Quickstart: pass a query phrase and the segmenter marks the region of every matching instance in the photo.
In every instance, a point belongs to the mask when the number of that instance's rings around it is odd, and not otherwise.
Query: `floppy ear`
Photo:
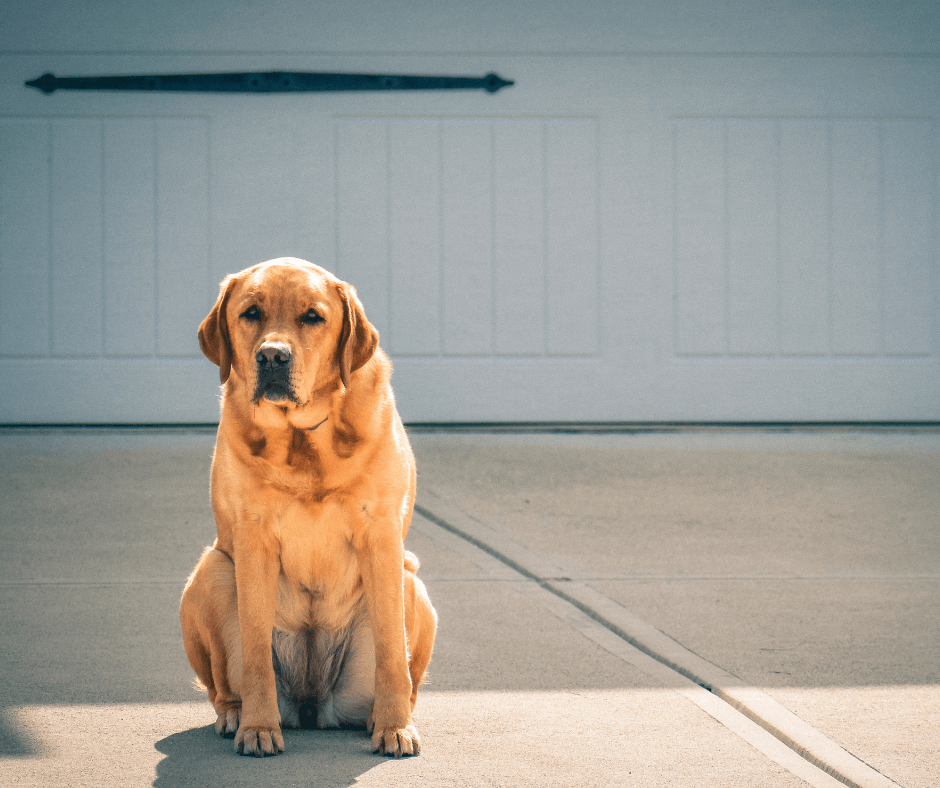
[[[337,350],[338,364],[343,385],[348,387],[351,374],[366,364],[373,356],[378,346],[379,333],[365,317],[364,310],[354,288],[346,283],[339,283],[338,287],[344,306],[344,320]]]
[[[226,308],[236,280],[234,276],[228,276],[221,283],[219,297],[209,314],[200,325],[198,332],[200,346],[206,357],[220,368],[220,381],[225,384],[230,374],[233,353],[226,316]]]

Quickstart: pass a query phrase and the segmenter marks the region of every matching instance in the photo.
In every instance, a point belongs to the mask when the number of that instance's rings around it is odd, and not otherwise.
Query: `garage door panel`
[[[208,255],[208,128],[204,119],[114,118],[90,119],[0,119],[5,153],[3,159],[0,258],[2,266],[5,317],[1,334],[2,356],[111,357],[200,356],[193,328],[205,314]]]
[[[390,335],[386,344],[399,356],[438,356],[441,347],[440,292],[441,173],[441,125],[437,120],[393,121],[388,126],[389,248],[388,252],[389,280]]]
[[[58,424],[209,423],[219,419],[219,381],[218,368],[205,360],[159,359],[48,359],[44,360],[0,358],[0,378],[4,381],[2,409],[3,423],[20,424]]]
[[[884,272],[882,281],[884,318],[884,351],[886,355],[930,355],[935,353],[934,334],[937,252],[936,209],[937,201],[936,178],[936,124],[924,121],[892,123],[891,132],[882,136],[883,256],[889,263]]]
[[[737,422],[940,421],[940,407],[936,393],[936,365],[928,360],[856,359],[808,359],[776,360],[727,358],[719,360],[684,359],[676,362],[653,379],[648,400],[644,398],[645,409],[651,414],[639,420]]]
[[[355,286],[370,319],[384,337],[389,328],[388,290],[389,286],[388,261],[389,230],[388,133],[386,121],[369,119],[344,121],[336,125],[336,168],[335,175],[337,246],[335,273]]]
[[[205,119],[172,119],[157,123],[156,154],[156,294],[156,355],[163,357],[190,357],[200,355],[193,328],[207,315],[206,302],[212,291],[202,287],[209,278],[209,127]]]
[[[50,170],[49,165],[50,130],[47,122],[25,119],[1,119],[0,124],[0,313],[2,320],[0,327],[0,354],[7,356],[48,356],[50,348],[49,197]]]
[[[598,237],[596,124],[590,120],[469,119],[465,120],[370,118],[340,120],[336,125],[336,178],[338,245],[337,274],[355,284],[370,317],[381,332],[385,348],[396,357],[493,355],[507,357],[590,356],[597,352]]]
[[[597,421],[610,420],[608,415],[616,405],[616,391],[603,383],[609,374],[597,359],[487,358],[483,359],[448,359],[437,362],[426,359],[394,359],[393,384],[398,407],[405,422],[481,422],[532,421],[533,402],[538,403],[540,421]],[[585,396],[585,386],[597,384],[597,395]]]
[[[675,351],[678,356],[724,355],[726,351],[726,309],[727,271],[725,261],[725,157],[726,134],[723,123],[710,121],[675,122],[673,133],[675,147],[673,171],[674,183],[673,189],[675,298],[674,329]]]
[[[279,97],[214,94],[171,94],[150,96],[152,103],[178,104],[182,114],[209,114],[211,236],[210,285],[213,293],[223,276],[260,261],[287,255],[314,259],[322,253],[333,259],[333,198],[331,184],[335,176],[329,128],[316,113],[298,113],[295,108],[277,101]],[[153,71],[152,64],[137,65],[138,70]],[[193,71],[215,70],[203,65]],[[218,70],[239,70],[230,66]]]
[[[130,357],[151,356],[156,352],[156,138],[153,121],[138,119],[104,121],[104,255],[103,264],[104,296],[103,300],[105,355]]]
[[[442,351],[445,356],[489,356],[493,350],[493,230],[492,215],[493,143],[490,123],[482,120],[446,120],[442,123],[441,200],[442,222],[441,231]]]
[[[829,321],[830,278],[828,256],[829,197],[828,130],[824,123],[795,121],[780,124],[779,237],[779,264],[778,283],[780,318],[780,353],[785,356],[827,356],[830,350]]]
[[[545,224],[544,185],[544,137],[542,124],[535,121],[503,121],[494,125],[494,212],[495,354],[505,356],[540,356],[544,352],[545,330],[545,280],[543,262]]]
[[[546,319],[546,353],[550,356],[594,356],[598,351],[598,190],[597,129],[595,120],[575,120],[545,124],[546,215],[545,244]]]
[[[836,355],[879,355],[881,350],[880,269],[879,229],[881,225],[879,211],[879,137],[877,125],[869,122],[830,124],[831,160],[830,230],[832,295],[830,302],[832,333],[832,353]]]
[[[58,119],[50,123],[52,139],[51,224],[52,307],[50,325],[53,334],[52,357],[97,357],[103,354],[102,294],[103,290],[103,128],[100,119]]]
[[[727,292],[727,349],[729,355],[752,356],[776,355],[780,348],[777,267],[778,231],[778,137],[776,124],[742,121],[725,124],[726,244]]]
[[[936,285],[927,260],[935,259],[935,233],[927,220],[935,193],[929,140],[936,134],[929,120],[851,120],[725,119],[680,121],[675,124],[676,347],[678,356],[741,356],[916,357],[932,353],[931,317]]]

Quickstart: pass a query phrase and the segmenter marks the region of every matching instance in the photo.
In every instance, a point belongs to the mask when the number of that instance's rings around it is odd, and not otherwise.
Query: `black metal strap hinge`
[[[270,71],[266,72],[80,77],[57,77],[50,72],[24,84],[49,94],[57,90],[156,91],[258,93],[405,90],[441,90],[484,89],[490,93],[515,83],[491,73],[481,78],[472,77],[425,76]]]

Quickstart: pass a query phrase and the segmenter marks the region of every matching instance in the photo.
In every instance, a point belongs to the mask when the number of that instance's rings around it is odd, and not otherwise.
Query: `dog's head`
[[[369,361],[378,346],[378,332],[367,320],[354,288],[318,266],[292,258],[281,258],[250,267],[223,280],[217,302],[199,328],[198,336],[203,353],[220,368],[220,378],[224,384],[232,375],[247,387],[255,404],[266,401],[285,408],[307,405],[320,393],[349,385],[351,375]]]

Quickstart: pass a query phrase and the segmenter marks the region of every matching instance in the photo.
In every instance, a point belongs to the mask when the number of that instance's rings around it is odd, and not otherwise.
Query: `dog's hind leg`
[[[180,611],[185,650],[198,679],[205,687],[218,716],[215,726],[217,733],[233,738],[240,724],[241,699],[238,691],[241,677],[241,650],[234,565],[227,555],[210,547],[204,553],[187,583],[181,600]]]

